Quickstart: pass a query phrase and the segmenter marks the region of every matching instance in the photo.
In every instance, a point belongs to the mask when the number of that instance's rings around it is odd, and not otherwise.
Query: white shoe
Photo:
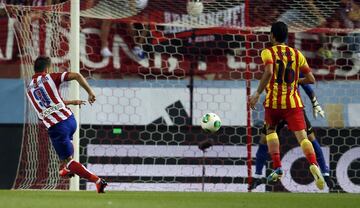
[[[113,55],[109,49],[110,48],[106,47],[101,50],[101,55],[106,58],[109,57],[113,56]]]

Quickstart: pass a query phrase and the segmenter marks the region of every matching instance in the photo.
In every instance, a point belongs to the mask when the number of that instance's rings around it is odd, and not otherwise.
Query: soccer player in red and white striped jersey
[[[91,104],[95,102],[96,98],[94,92],[81,74],[69,72],[57,73],[47,73],[51,68],[51,61],[49,57],[40,56],[35,61],[34,68],[35,74],[27,87],[27,97],[37,113],[38,117],[45,125],[48,129],[48,133],[51,140],[52,144],[62,163],[67,165],[59,171],[60,176],[72,176],[76,174],[83,178],[95,183],[98,193],[104,193],[104,188],[108,185],[105,181],[89,171],[81,164],[72,158],[74,151],[72,143],[72,138],[77,126],[76,121],[70,109],[65,106],[70,104],[77,105],[84,104],[84,101],[63,101],[59,91],[60,84],[67,81],[76,80],[79,84],[88,94],[88,102]]]
[[[253,110],[258,101],[261,93],[266,89],[266,96],[264,104],[265,109],[266,139],[270,155],[273,161],[274,172],[268,176],[268,181],[276,181],[282,176],[283,172],[281,165],[278,135],[275,130],[278,123],[282,120],[286,121],[290,130],[293,131],[310,165],[310,170],[316,182],[316,186],[320,189],[324,189],[324,179],[320,171],[316,160],[316,156],[312,144],[308,138],[305,130],[306,128],[303,111],[303,104],[300,96],[298,92],[298,84],[311,84],[316,81],[311,71],[305,58],[299,50],[290,47],[285,44],[288,36],[288,29],[286,24],[282,22],[275,22],[271,28],[271,39],[273,46],[262,51],[261,56],[265,66],[263,75],[256,92],[250,97],[250,105]],[[305,78],[298,77],[301,71]]]

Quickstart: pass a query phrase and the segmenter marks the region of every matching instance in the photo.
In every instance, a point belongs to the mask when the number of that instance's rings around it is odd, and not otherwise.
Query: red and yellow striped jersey
[[[275,109],[279,109],[302,108],[303,104],[300,96],[298,90],[298,86],[299,74],[300,70],[303,74],[309,73],[311,71],[307,63],[306,59],[301,52],[296,49],[289,47],[285,45],[275,45],[262,51],[261,55],[264,65],[273,64],[273,74],[271,79],[266,88],[266,98],[264,104],[265,107]]]

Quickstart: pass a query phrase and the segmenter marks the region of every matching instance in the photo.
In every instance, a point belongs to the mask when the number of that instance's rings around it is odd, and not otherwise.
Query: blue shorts
[[[69,118],[56,124],[48,129],[48,133],[51,140],[53,146],[60,159],[60,160],[64,160],[73,155],[74,151],[72,142],[73,136],[76,130],[77,125],[75,119],[73,115],[72,114]]]

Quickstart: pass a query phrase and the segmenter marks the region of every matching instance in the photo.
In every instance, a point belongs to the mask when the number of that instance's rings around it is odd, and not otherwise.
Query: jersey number
[[[280,84],[281,84],[284,82],[288,84],[290,84],[294,81],[295,75],[294,77],[295,73],[294,70],[291,68],[293,61],[289,61],[286,66],[286,69],[284,62],[280,60],[277,60],[276,62],[278,65],[278,70],[276,82]]]
[[[49,106],[50,108],[51,101],[44,88],[42,87],[38,87],[40,88],[35,89],[33,93],[36,100],[39,101],[40,106],[48,108]]]

